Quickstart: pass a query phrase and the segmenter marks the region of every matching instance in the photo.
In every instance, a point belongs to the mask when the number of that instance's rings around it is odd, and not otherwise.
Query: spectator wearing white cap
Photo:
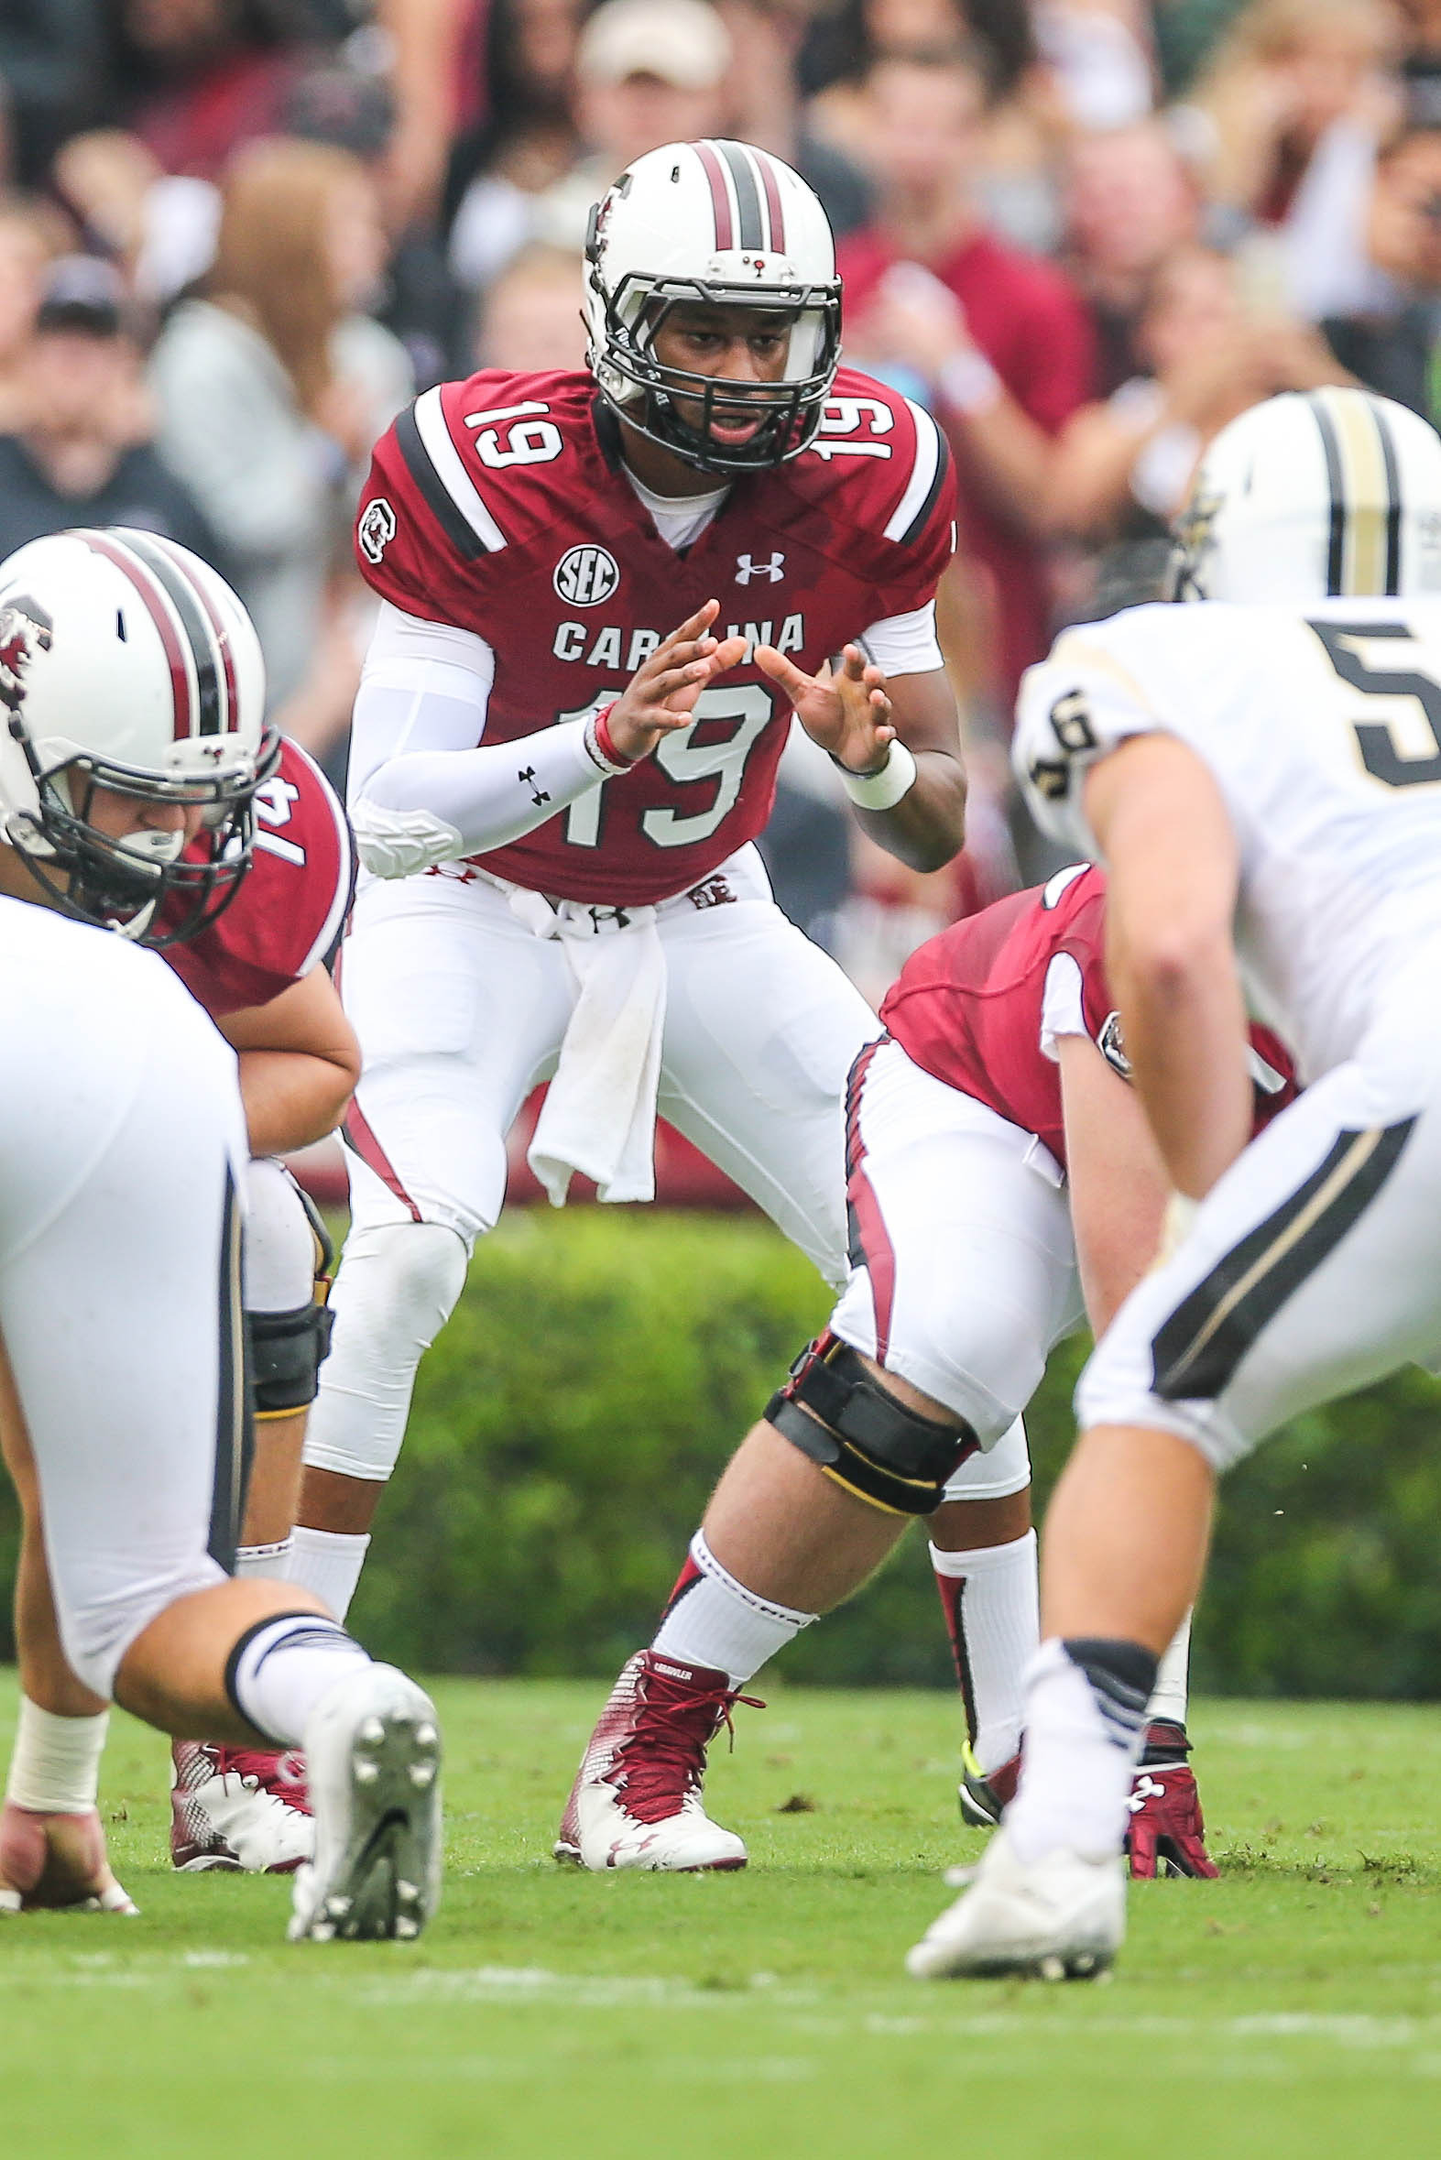
[[[529,239],[579,251],[584,243],[590,209],[616,177],[639,156],[668,142],[691,140],[720,132],[726,115],[726,83],[733,55],[729,34],[709,0],[605,0],[581,31],[576,54],[576,118],[587,152],[564,177],[534,198],[499,202],[494,185],[476,184],[462,201],[452,229],[450,261],[453,274],[472,290],[488,284]]]

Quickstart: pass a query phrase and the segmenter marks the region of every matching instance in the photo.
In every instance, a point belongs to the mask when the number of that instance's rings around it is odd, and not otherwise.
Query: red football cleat
[[[296,1751],[273,1751],[177,1740],[172,1747],[173,1764],[171,1850],[173,1867],[185,1871],[223,1870],[288,1874],[313,1855],[314,1832],[303,1757]]]
[[[1164,1876],[1215,1880],[1220,1872],[1205,1849],[1203,1817],[1195,1777],[1186,1760],[1190,1746],[1184,1727],[1169,1720],[1150,1723],[1130,1796],[1131,1822],[1126,1841],[1132,1879],[1153,1879]]]
[[[587,1746],[564,1815],[553,1855],[590,1869],[627,1868],[668,1871],[735,1870],[747,1865],[743,1840],[709,1820],[701,1800],[707,1746],[738,1701],[762,1706],[732,1689],[725,1672],[688,1666],[649,1650],[634,1655],[624,1668]]]

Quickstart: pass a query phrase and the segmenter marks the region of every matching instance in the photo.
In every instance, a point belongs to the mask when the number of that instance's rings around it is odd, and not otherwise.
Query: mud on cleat
[[[650,1649],[633,1656],[624,1667],[586,1748],[563,1817],[553,1856],[595,1871],[622,1868],[662,1871],[724,1871],[744,1868],[748,1858],[742,1839],[709,1820],[701,1800],[708,1744],[723,1724],[731,1730],[731,1711],[738,1702],[764,1708],[757,1699],[736,1693],[724,1671],[682,1664]]]
[[[1003,1810],[1016,1795],[1022,1761],[1019,1752],[987,1775],[982,1772],[968,1740],[963,1743],[962,1756],[963,1773],[957,1794],[962,1821],[969,1827],[988,1828],[999,1824]]]
[[[305,1747],[315,1819],[315,1854],[296,1874],[289,1940],[410,1939],[418,1935],[438,1904],[441,1866],[440,1739],[434,1705],[418,1686],[392,1667],[376,1664],[352,1672],[323,1698],[306,1726]]]
[[[1092,1858],[1067,1849],[1054,1850],[1033,1863],[1021,1863],[1003,1826],[990,1842],[963,1895],[940,1916],[906,1958],[906,1969],[915,1977],[1095,1979],[1108,1970],[1125,1934],[1124,1866],[1120,1855]]]
[[[1134,1880],[1167,1877],[1216,1880],[1220,1872],[1206,1850],[1204,1821],[1195,1777],[1186,1760],[1191,1748],[1184,1726],[1167,1720],[1149,1723],[1130,1798],[1131,1820],[1126,1839],[1130,1875]]]
[[[297,1752],[244,1748],[197,1741],[172,1742],[171,1857],[175,1869],[189,1872],[215,1870],[275,1873],[291,1873],[311,1856],[314,1839],[304,1760]]]

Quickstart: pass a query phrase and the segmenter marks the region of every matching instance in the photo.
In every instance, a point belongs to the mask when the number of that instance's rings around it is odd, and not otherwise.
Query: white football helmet
[[[1217,435],[1203,457],[1179,520],[1172,587],[1174,598],[1258,603],[1307,603],[1327,596],[1441,593],[1441,440],[1425,419],[1396,403],[1355,387],[1278,394],[1243,413]]]
[[[50,899],[75,916],[152,947],[182,942],[209,925],[229,903],[251,862],[253,795],[279,758],[280,736],[264,724],[264,668],[257,637],[244,608],[224,580],[190,551],[153,534],[119,528],[66,531],[28,543],[0,564],[0,840],[18,852]],[[201,832],[187,847],[183,832],[142,829],[114,839],[88,821],[96,787],[148,804],[205,806]]]
[[[840,346],[840,289],[829,222],[815,193],[788,165],[769,153],[735,141],[708,140],[663,146],[637,159],[593,210],[586,248],[585,313],[589,337],[587,358],[604,398],[631,425],[703,470],[726,474],[767,469],[799,454],[814,439],[834,378]],[[772,308],[791,328],[784,378],[771,385],[737,384],[657,363],[652,350],[656,331],[677,303]],[[727,446],[712,438],[712,420],[754,416],[759,406],[766,416],[750,440]],[[701,404],[698,426],[682,420],[673,401],[678,397]]]

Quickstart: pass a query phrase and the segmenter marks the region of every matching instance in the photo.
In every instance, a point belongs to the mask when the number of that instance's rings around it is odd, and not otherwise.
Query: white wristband
[[[943,401],[954,410],[968,416],[981,414],[993,407],[1000,399],[1004,387],[998,372],[978,349],[971,348],[954,354],[940,369],[937,379],[937,388]]]
[[[99,1770],[109,1722],[108,1710],[94,1716],[68,1717],[48,1713],[22,1695],[6,1794],[7,1802],[35,1813],[87,1814],[96,1806]]]
[[[846,793],[859,807],[880,812],[894,807],[909,791],[917,778],[917,767],[913,754],[898,738],[891,741],[886,763],[875,772],[868,774],[855,774],[843,766],[839,767]]]

